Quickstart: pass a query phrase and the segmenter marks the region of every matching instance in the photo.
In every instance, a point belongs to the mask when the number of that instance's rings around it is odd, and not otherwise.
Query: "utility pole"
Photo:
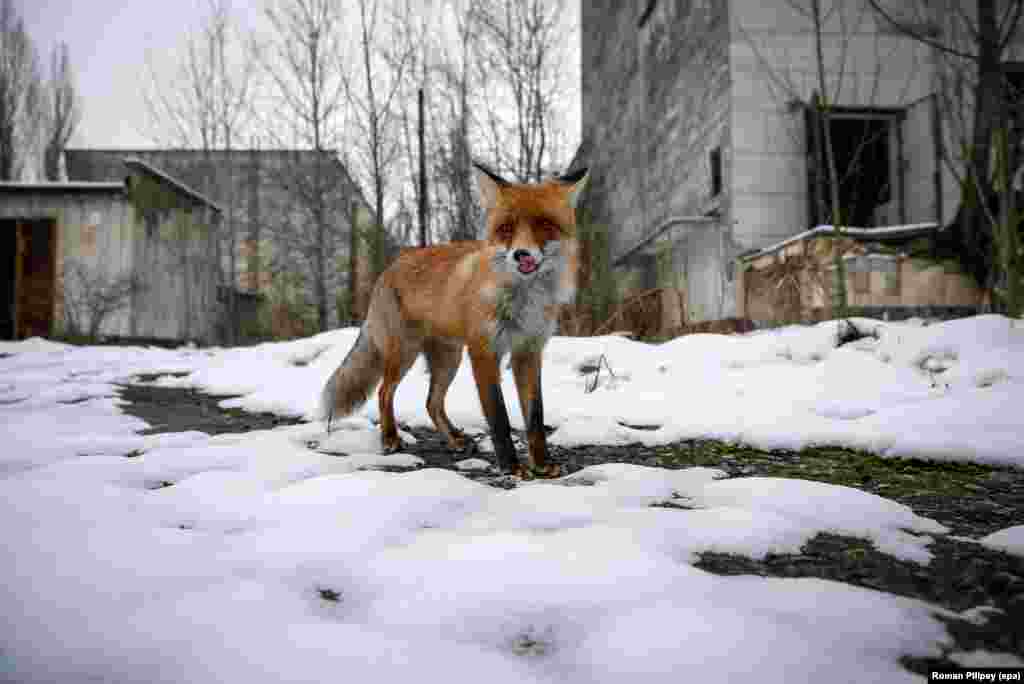
[[[426,177],[424,121],[424,93],[422,87],[418,91],[418,131],[419,153],[419,205],[418,210],[419,218],[420,238],[419,243],[421,247],[427,246],[427,188]]]

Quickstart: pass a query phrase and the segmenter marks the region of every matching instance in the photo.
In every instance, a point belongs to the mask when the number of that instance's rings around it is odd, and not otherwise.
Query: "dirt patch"
[[[268,413],[251,413],[238,409],[225,409],[219,405],[222,400],[235,398],[235,395],[215,395],[205,394],[192,389],[171,388],[148,385],[125,384],[116,386],[119,396],[130,403],[121,407],[124,412],[146,421],[152,427],[140,433],[145,435],[171,432],[200,431],[208,434],[237,433],[268,429],[283,425],[301,424],[302,419],[283,417]]]

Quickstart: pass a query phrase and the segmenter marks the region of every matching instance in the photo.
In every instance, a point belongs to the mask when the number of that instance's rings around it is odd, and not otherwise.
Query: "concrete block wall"
[[[620,3],[607,0],[581,3],[583,132],[590,146],[591,188],[586,201],[596,220],[612,229],[613,259],[640,242],[668,217],[701,212],[710,206],[710,175],[708,151],[722,145],[728,109],[727,10],[725,0],[696,0],[689,2]],[[723,149],[723,163],[728,164],[728,149]]]
[[[819,88],[815,36],[810,18],[793,7],[800,0],[766,0],[756,3],[731,1],[730,73],[732,84],[732,106],[729,126],[734,136],[733,218],[736,242],[744,249],[764,246],[809,228],[807,207],[807,156],[804,114],[798,103],[807,101]],[[927,97],[933,90],[933,66],[928,48],[880,26],[866,0],[822,0],[823,14],[829,19],[823,28],[823,57],[827,95],[835,106],[892,108],[906,107]],[[930,114],[923,109],[914,111],[914,121],[905,127],[904,146],[908,222],[934,220],[934,202],[922,201],[920,192],[931,183],[935,157],[928,126],[919,126]]]

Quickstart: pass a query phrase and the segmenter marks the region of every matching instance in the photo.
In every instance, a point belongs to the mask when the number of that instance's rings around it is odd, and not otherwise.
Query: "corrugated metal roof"
[[[219,205],[199,192],[157,168],[138,158],[125,158],[123,163],[130,168],[142,171],[167,184],[198,202],[205,204],[219,213],[223,211]]]

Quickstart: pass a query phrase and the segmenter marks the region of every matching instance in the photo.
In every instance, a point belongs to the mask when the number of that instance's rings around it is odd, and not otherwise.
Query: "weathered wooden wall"
[[[0,217],[16,219],[45,219],[53,221],[56,260],[54,278],[54,298],[49,304],[52,308],[54,324],[59,331],[64,319],[63,280],[65,265],[68,259],[78,260],[86,268],[102,277],[113,278],[131,268],[130,237],[125,230],[125,208],[123,196],[117,191],[61,192],[48,190],[37,192],[22,191],[17,194],[5,192],[3,201],[0,205]],[[125,311],[111,317],[103,332],[113,335],[127,334],[129,313]]]
[[[233,226],[236,235],[237,287],[250,292],[261,283],[279,287],[285,279],[268,279],[270,272],[290,271],[291,275],[307,275],[308,264],[303,255],[295,253],[295,245],[281,238],[284,224],[311,225],[311,218],[302,198],[308,196],[310,180],[317,155],[308,150],[243,149],[233,150],[156,149],[143,150],[73,149],[66,151],[68,175],[71,180],[96,181],[122,180],[125,174],[123,159],[132,156],[161,169],[217,202],[225,210],[220,223],[224,241]],[[344,166],[330,153],[321,153],[321,169],[326,178],[329,232],[329,261],[344,264],[346,268],[329,269],[327,287],[332,293],[346,287],[351,206],[353,200],[369,212],[369,206]],[[329,322],[332,326],[338,323],[335,307],[329,306]],[[222,251],[222,269],[229,272],[228,249]],[[269,289],[257,289],[262,294],[267,294]],[[313,290],[306,286],[304,296]]]
[[[136,238],[132,243],[132,256],[141,288],[132,299],[131,336],[212,342],[215,338],[217,325],[222,312],[217,299],[218,272],[217,267],[217,249],[214,234],[216,218],[211,210],[200,208],[189,210],[179,209],[161,216],[159,220],[146,222],[133,207],[129,207],[131,223]]]
[[[214,219],[212,210],[197,207],[190,237],[180,231],[185,210],[178,210],[165,217],[154,230],[147,230],[122,190],[115,187],[80,189],[26,188],[4,189],[0,210],[0,218],[25,221],[43,219],[51,222],[55,256],[52,295],[49,302],[35,302],[32,306],[50,306],[52,325],[47,334],[59,334],[65,331],[65,288],[72,285],[67,277],[73,265],[79,265],[90,277],[112,282],[133,273],[142,287],[125,307],[107,318],[99,332],[104,336],[156,338],[212,342],[220,311],[216,298],[216,249],[210,224]],[[90,322],[86,316],[78,323],[87,330]]]

